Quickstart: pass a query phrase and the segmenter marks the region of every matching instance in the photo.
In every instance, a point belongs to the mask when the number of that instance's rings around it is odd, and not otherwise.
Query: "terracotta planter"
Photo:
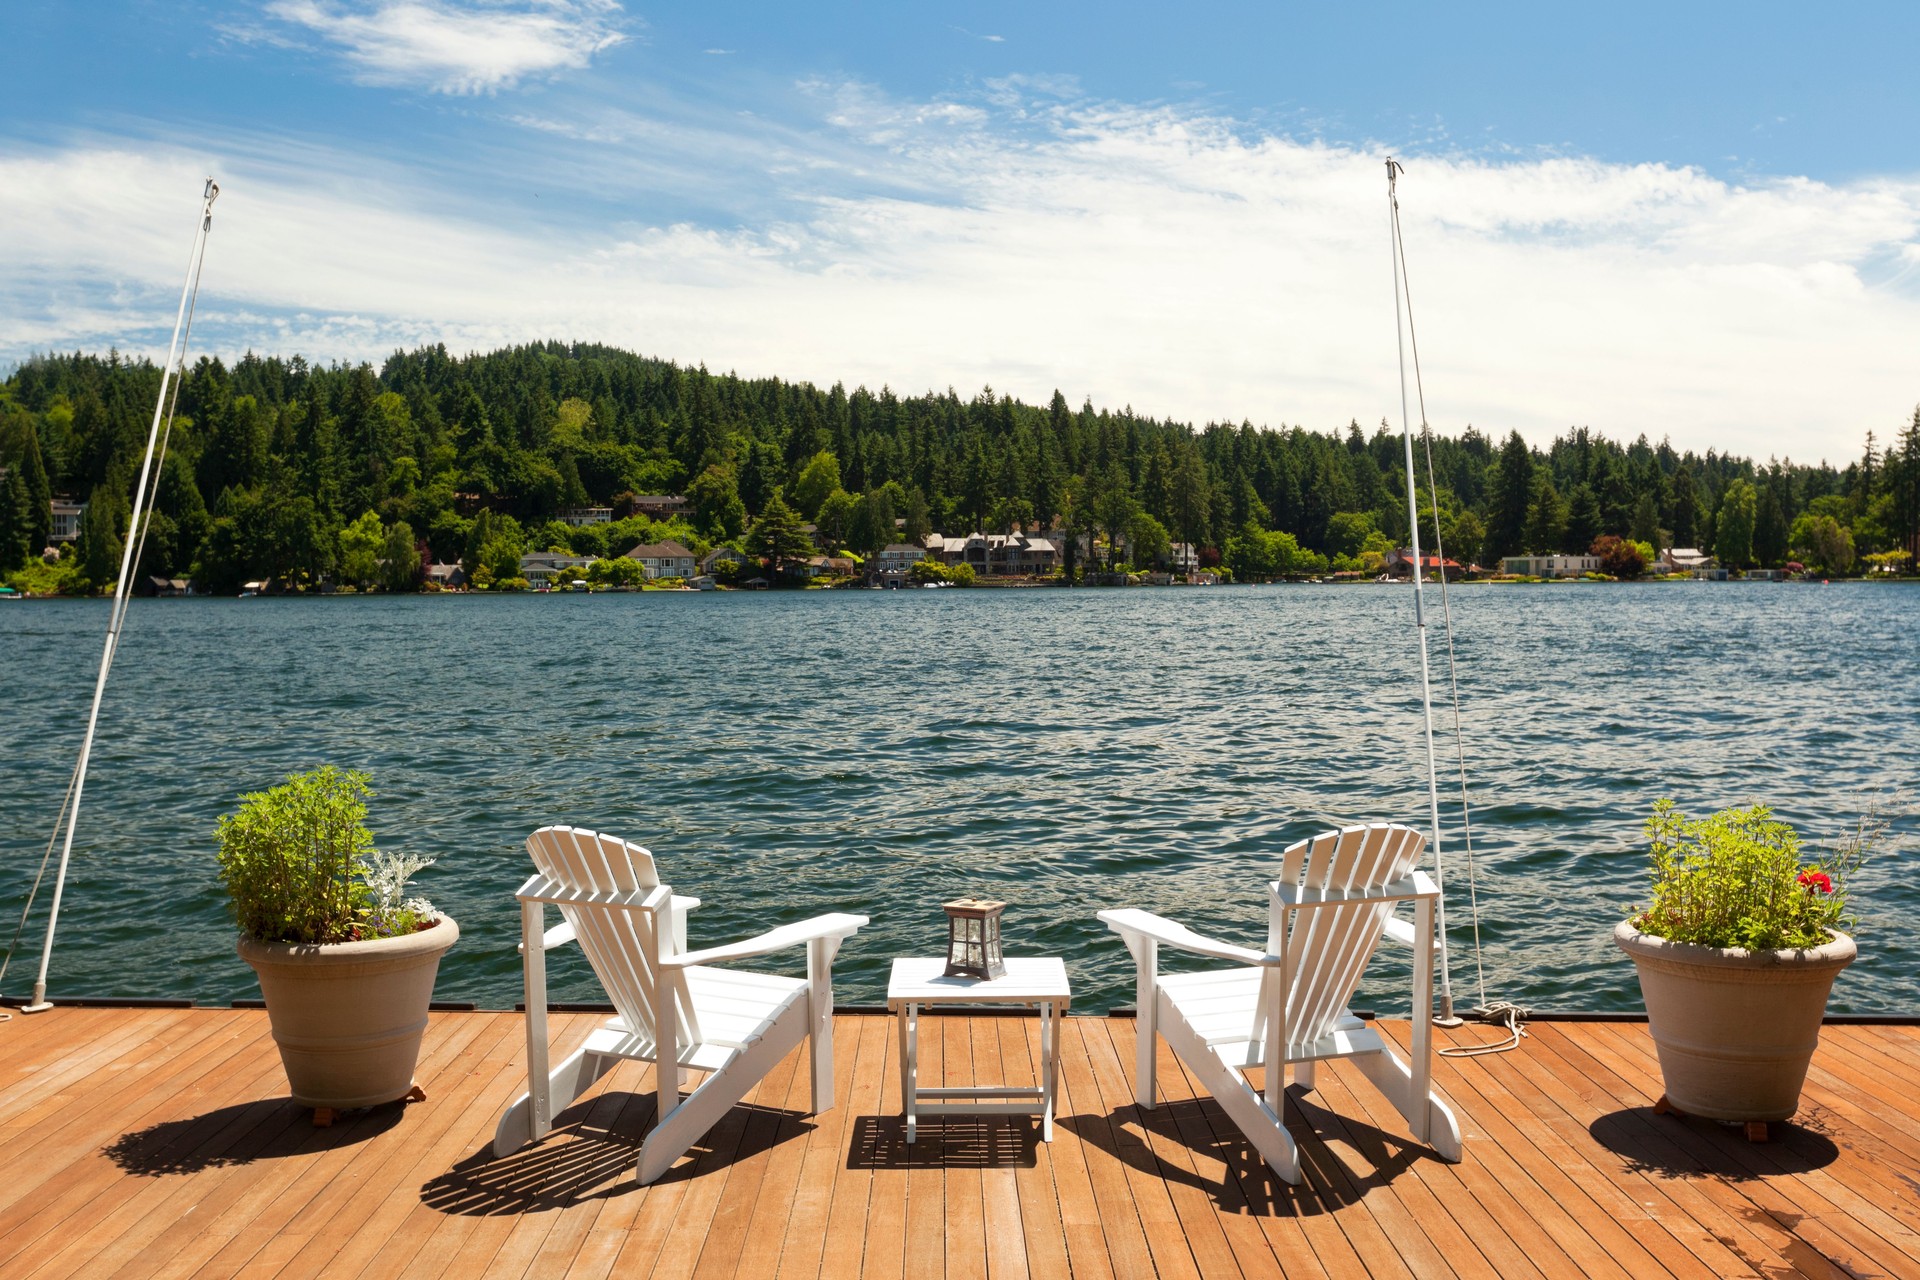
[[[1830,989],[1838,972],[1856,959],[1853,939],[1837,932],[1827,944],[1813,949],[1751,952],[1678,943],[1648,935],[1623,922],[1614,927],[1614,942],[1636,962],[1652,1037],[1657,1045],[1668,1104],[1684,1113],[1723,1121],[1756,1122],[1783,1120],[1793,1115],[1818,1037]]]
[[[434,926],[403,937],[321,945],[267,944],[241,938],[237,949],[257,975],[295,1103],[326,1111],[369,1106],[406,1097],[414,1088],[413,1076],[440,958],[460,937],[456,921],[442,914]]]

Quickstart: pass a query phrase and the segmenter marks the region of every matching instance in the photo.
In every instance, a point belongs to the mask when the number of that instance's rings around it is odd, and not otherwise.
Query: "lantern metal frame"
[[[972,898],[962,898],[941,904],[948,917],[948,940],[944,976],[991,981],[1005,976],[1006,971],[1001,923],[1001,917],[1007,905],[1003,902]]]

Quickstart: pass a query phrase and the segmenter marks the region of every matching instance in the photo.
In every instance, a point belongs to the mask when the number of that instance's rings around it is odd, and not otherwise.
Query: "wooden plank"
[[[1200,1186],[1184,1148],[1160,1121],[1159,1109],[1144,1113],[1135,1100],[1130,1065],[1135,1061],[1132,1023],[1116,1028],[1117,1019],[1105,1019],[1085,1027],[1093,1081],[1105,1113],[1112,1118],[1111,1130],[1130,1170],[1137,1203],[1152,1205],[1140,1215],[1150,1239],[1160,1232],[1175,1231],[1184,1239],[1198,1274],[1210,1278],[1246,1274],[1215,1209],[1208,1191]],[[1272,1250],[1267,1247],[1265,1259],[1253,1256],[1254,1275],[1272,1265]]]
[[[625,1063],[526,1159],[493,1162],[488,1149],[494,1118],[523,1081],[521,1022],[515,1014],[435,1014],[419,1071],[431,1099],[394,1125],[373,1114],[314,1131],[291,1105],[262,1012],[210,1010],[55,1010],[27,1054],[41,1069],[0,1062],[0,1080],[42,1076],[75,1038],[95,1068],[35,1092],[0,1146],[0,1189],[34,1183],[0,1212],[0,1271],[7,1275],[242,1276],[667,1276],[904,1274],[907,1270],[998,1277],[1175,1273],[1371,1280],[1388,1275],[1571,1277],[1762,1274],[1794,1280],[1877,1274],[1920,1280],[1920,1160],[1911,1141],[1920,1108],[1920,1036],[1912,1027],[1829,1026],[1808,1083],[1803,1120],[1762,1145],[1703,1122],[1651,1115],[1658,1065],[1642,1024],[1543,1024],[1519,1054],[1436,1064],[1467,1130],[1466,1161],[1448,1166],[1410,1149],[1397,1114],[1348,1063],[1323,1064],[1318,1095],[1291,1116],[1308,1181],[1281,1186],[1161,1044],[1161,1106],[1143,1114],[1131,1101],[1132,1022],[1069,1018],[1056,1142],[1038,1144],[1025,1117],[929,1121],[913,1151],[900,1140],[894,1029],[885,1017],[837,1018],[836,1113],[808,1120],[805,1055],[795,1052],[659,1185],[639,1189],[631,1165],[652,1116],[649,1071]],[[924,1082],[1037,1079],[1038,1019],[949,1015],[928,1019]],[[148,1177],[108,1158],[105,1144],[156,1129]],[[555,1014],[555,1037],[570,1042],[601,1019]],[[1404,1046],[1405,1023],[1380,1026]]]
[[[883,1018],[838,1016],[835,1021],[834,1089],[836,1106],[830,1113],[813,1116],[800,1148],[800,1160],[777,1251],[780,1280],[803,1280],[822,1274],[829,1241],[829,1224],[841,1184],[839,1175],[852,1161],[857,1116],[860,1112],[854,1073],[866,1056],[883,1053],[888,1026]],[[856,1240],[842,1236],[832,1244],[838,1252],[859,1252]],[[766,1240],[756,1214],[756,1241]]]
[[[192,1092],[199,1077],[225,1074],[247,1049],[243,1040],[209,1018],[202,1028],[207,1034],[186,1045],[172,1064],[133,1073],[140,1078],[104,1100],[91,1090],[72,1098],[71,1113],[47,1123],[48,1137],[66,1135],[65,1144],[31,1141],[29,1132],[0,1138],[0,1181],[6,1185],[9,1202],[0,1213],[0,1235],[14,1243],[0,1248],[0,1268],[38,1232],[54,1230],[83,1209],[92,1222],[117,1199],[132,1195],[138,1184],[113,1189],[103,1202],[98,1176],[81,1157],[98,1151],[103,1136],[118,1130],[123,1135],[154,1131],[176,1114],[182,1095]],[[136,1055],[149,1052],[148,1043],[133,1047]],[[152,1043],[167,1043],[164,1033]]]
[[[1849,1257],[1859,1257],[1862,1274],[1880,1273],[1920,1280],[1920,1264],[1915,1260],[1913,1231],[1822,1169],[1790,1169],[1764,1144],[1734,1142],[1715,1125],[1697,1123],[1691,1126],[1691,1138],[1746,1174],[1739,1188],[1775,1220],[1845,1267],[1855,1269]],[[1644,1077],[1657,1080],[1657,1056],[1643,1026],[1628,1028],[1597,1026],[1593,1033],[1632,1061],[1640,1061]]]
[[[1162,1191],[1155,1220],[1163,1233],[1151,1234],[1134,1193],[1132,1171],[1121,1154],[1121,1137],[1116,1135],[1093,1073],[1093,1056],[1100,1030],[1092,1019],[1075,1019],[1077,1033],[1063,1045],[1061,1070],[1064,1084],[1073,1092],[1075,1131],[1087,1156],[1084,1166],[1116,1276],[1197,1276],[1193,1255],[1176,1228],[1177,1221]],[[1126,1138],[1128,1143],[1138,1146],[1138,1138]]]
[[[314,1130],[307,1110],[283,1102],[273,1142],[247,1153],[205,1185],[180,1187],[152,1207],[143,1218],[116,1241],[111,1254],[125,1267],[164,1262],[171,1274],[191,1274],[224,1255],[238,1266],[248,1261],[247,1242],[257,1251],[262,1233],[307,1238],[312,1232],[289,1224],[309,1198],[320,1193],[340,1173],[364,1161],[373,1174],[387,1161],[368,1150],[367,1137],[407,1125],[404,1111],[395,1105],[346,1116],[331,1129]],[[490,1025],[484,1021],[439,1014],[440,1036],[431,1020],[417,1074],[422,1081],[435,1081],[441,1065]],[[415,1105],[413,1118],[424,1131],[463,1120],[467,1109],[457,1104],[432,1117]],[[260,1094],[274,1098],[284,1093],[284,1077],[274,1071],[264,1082]],[[310,1264],[311,1254],[290,1261],[293,1276]]]
[[[1247,1200],[1241,1176],[1222,1154],[1227,1148],[1213,1129],[1212,1118],[1232,1126],[1213,1101],[1203,1093],[1163,1039],[1156,1043],[1157,1106],[1142,1119],[1145,1127],[1175,1135],[1196,1183],[1207,1188],[1216,1199],[1219,1218],[1242,1272],[1247,1276],[1276,1275],[1328,1280],[1328,1265],[1313,1253],[1294,1214],[1257,1209]],[[1125,1050],[1139,1032],[1134,1021],[1114,1019],[1120,1025],[1109,1028],[1122,1063],[1131,1061]],[[1349,1258],[1352,1267],[1341,1275],[1365,1275],[1356,1255]],[[1345,1243],[1336,1229],[1333,1235]]]
[[[1592,1119],[1590,1131],[1602,1126],[1618,1134],[1621,1147],[1603,1143],[1608,1151],[1661,1173],[1664,1192],[1738,1253],[1754,1270],[1769,1276],[1803,1275],[1818,1280],[1843,1280],[1847,1273],[1781,1228],[1730,1185],[1717,1177],[1676,1138],[1675,1126],[1664,1124],[1644,1105],[1642,1084],[1619,1074],[1608,1059],[1595,1052],[1590,1038],[1568,1034],[1561,1026],[1536,1027],[1530,1039],[1537,1046],[1558,1054],[1605,1091],[1605,1103],[1614,1109]]]
[[[810,1168],[833,1175],[824,1234],[817,1246],[810,1234],[783,1255],[782,1280],[800,1280],[810,1274],[841,1280],[860,1275],[870,1253],[891,1248],[897,1259],[904,1251],[904,1213],[893,1223],[884,1222],[871,1211],[875,1177],[873,1165],[902,1136],[897,1111],[897,1073],[893,1053],[895,1030],[892,1017],[861,1018],[860,1046],[850,1087],[840,1103],[846,1112],[846,1143],[824,1153],[816,1146],[810,1154]],[[889,1081],[895,1081],[892,1106],[886,1100]]]
[[[954,1280],[986,1280],[986,1234],[982,1167],[991,1150],[997,1118],[947,1116],[940,1125],[944,1243],[944,1274]],[[974,1060],[971,1030],[974,1018],[944,1015],[932,1021],[940,1029],[945,1084],[965,1088],[986,1081],[999,1072],[997,1062],[984,1067]]]
[[[946,1124],[937,1120],[929,1125],[923,1116],[915,1143],[905,1148],[905,1211],[901,1273],[907,1280],[942,1280],[946,1272],[944,1155],[947,1136]],[[941,1087],[958,1082],[946,1078],[944,1025],[950,1020],[948,1015],[930,1015],[922,1008],[917,1039],[918,1082],[921,1087]]]

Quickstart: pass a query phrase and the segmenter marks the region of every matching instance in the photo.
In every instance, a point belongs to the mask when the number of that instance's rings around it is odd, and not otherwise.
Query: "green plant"
[[[288,775],[284,783],[266,791],[246,794],[237,813],[221,816],[216,830],[220,873],[239,930],[254,941],[319,944],[407,934],[433,923],[436,912],[425,899],[401,899],[408,880],[431,861],[408,856],[377,853],[365,822],[367,799],[372,796],[366,774],[326,767]]]
[[[1866,819],[1825,859],[1802,861],[1800,840],[1791,826],[1774,818],[1768,805],[1722,810],[1704,819],[1690,819],[1675,809],[1672,799],[1658,800],[1645,828],[1650,842],[1651,904],[1635,910],[1631,923],[1643,932],[1673,941],[1713,947],[1764,950],[1816,947],[1828,941],[1831,933],[1854,922],[1846,915],[1848,878],[1880,835],[1880,826]]]
[[[243,796],[239,812],[221,817],[217,829],[221,878],[228,891],[237,925],[245,936],[264,942],[328,943],[351,938],[358,898],[365,892],[356,880],[363,858],[374,846],[364,822],[369,791],[366,775],[326,766],[306,773],[290,774],[281,786]]]

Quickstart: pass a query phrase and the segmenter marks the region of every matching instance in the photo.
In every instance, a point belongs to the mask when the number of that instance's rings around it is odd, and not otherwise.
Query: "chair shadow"
[[[490,1141],[421,1186],[420,1203],[445,1215],[500,1216],[563,1208],[642,1189],[635,1183],[638,1160],[656,1110],[652,1093],[628,1096],[609,1122],[592,1115],[601,1098],[586,1098],[556,1117],[553,1131],[539,1143],[495,1158]],[[661,1187],[693,1178],[718,1156],[712,1140],[729,1133],[740,1138],[724,1158],[729,1165],[810,1133],[812,1117],[800,1112],[751,1104],[736,1104],[734,1111],[745,1118],[718,1123],[651,1186]]]
[[[915,1143],[907,1144],[903,1115],[859,1115],[853,1118],[853,1130],[845,1164],[848,1170],[882,1170],[932,1167],[948,1169],[1035,1168],[1040,1127],[1038,1120],[1025,1117],[976,1118],[948,1116],[920,1119]]]
[[[1335,1212],[1364,1199],[1370,1191],[1388,1186],[1399,1174],[1419,1161],[1444,1162],[1426,1146],[1348,1114],[1321,1108],[1298,1088],[1288,1088],[1287,1128],[1297,1147],[1304,1177],[1294,1185],[1280,1178],[1212,1098],[1163,1101],[1149,1112],[1130,1105],[1102,1114],[1081,1114],[1057,1120],[1089,1145],[1152,1177],[1206,1191],[1224,1212],[1273,1217],[1311,1217]],[[1182,1145],[1207,1161],[1224,1166],[1225,1177],[1217,1180],[1158,1157],[1138,1133],[1143,1127],[1159,1142]],[[1384,1153],[1359,1177],[1328,1148],[1322,1134],[1337,1124],[1345,1144]]]
[[[1620,1109],[1600,1116],[1589,1125],[1588,1132],[1597,1144],[1622,1158],[1627,1171],[1661,1177],[1678,1178],[1713,1175],[1729,1181],[1745,1181],[1780,1175],[1805,1173],[1824,1168],[1839,1158],[1840,1148],[1826,1132],[1828,1127],[1817,1107],[1803,1112],[1801,1122],[1773,1122],[1766,1144],[1750,1144],[1738,1127],[1676,1113],[1657,1114],[1651,1105]]]
[[[405,1114],[405,1102],[395,1102],[347,1113],[328,1128],[313,1128],[310,1109],[296,1105],[287,1097],[226,1106],[194,1117],[166,1121],[121,1135],[100,1151],[128,1175],[158,1177],[242,1166],[258,1161],[338,1148],[365,1142],[396,1126]]]

